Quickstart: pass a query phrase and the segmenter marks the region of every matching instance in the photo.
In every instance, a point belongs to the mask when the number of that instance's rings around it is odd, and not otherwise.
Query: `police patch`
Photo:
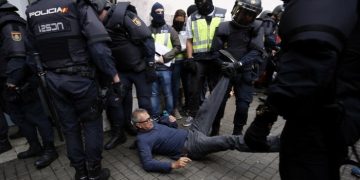
[[[22,40],[22,36],[21,32],[18,32],[12,31],[11,34],[12,39],[15,41],[21,41]]]
[[[140,20],[141,19],[139,19],[136,17],[135,16],[132,20],[133,23],[138,26],[141,26],[142,24]]]

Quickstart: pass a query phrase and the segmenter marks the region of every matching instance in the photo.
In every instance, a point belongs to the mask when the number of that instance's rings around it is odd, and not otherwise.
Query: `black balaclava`
[[[214,9],[213,3],[212,0],[195,0],[195,3],[197,7],[198,11],[200,14],[205,16],[211,13]]]
[[[159,14],[155,12],[157,9],[161,9],[164,10],[164,9],[163,5],[157,2],[152,6],[151,15],[153,19],[152,20],[152,25],[155,27],[160,27],[164,25],[165,23],[164,15],[164,11],[160,14]]]
[[[185,22],[186,19],[186,15],[185,11],[184,11],[180,9],[176,11],[174,16],[173,23],[173,28],[178,32],[179,32],[183,29]],[[177,21],[176,18],[178,17],[183,17],[184,19],[184,21]]]

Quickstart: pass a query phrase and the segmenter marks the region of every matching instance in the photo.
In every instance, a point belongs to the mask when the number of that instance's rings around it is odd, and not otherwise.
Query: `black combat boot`
[[[29,149],[23,152],[22,152],[17,155],[18,159],[24,159],[32,157],[41,156],[43,154],[43,150],[41,144],[39,142],[35,142],[33,143],[29,143],[30,146]]]
[[[256,117],[247,130],[245,134],[244,139],[246,143],[253,151],[260,152],[267,152],[275,148],[271,147],[276,144],[279,138],[277,137],[268,137],[270,133],[272,126],[277,119],[278,116],[277,113],[272,110],[271,107],[263,104],[262,104],[257,107],[256,112]]]
[[[89,162],[88,165],[88,179],[91,180],[108,180],[110,176],[110,170],[106,168],[103,168],[102,170],[101,163],[99,162]]]
[[[82,164],[84,165],[78,167],[74,167],[76,172],[75,173],[75,178],[73,179],[78,180],[88,180],[88,172],[86,166],[86,164]]]
[[[0,154],[1,154],[12,149],[12,147],[7,138],[6,138],[2,140],[0,140]]]
[[[40,169],[44,168],[51,164],[53,161],[57,159],[59,155],[58,154],[55,148],[54,143],[50,142],[52,143],[46,143],[44,146],[44,152],[40,158],[34,163],[37,168]]]
[[[120,127],[113,127],[113,129],[111,133],[111,139],[105,144],[104,148],[105,150],[109,150],[115,148],[117,145],[125,143],[127,139],[125,134],[123,130],[122,131]]]

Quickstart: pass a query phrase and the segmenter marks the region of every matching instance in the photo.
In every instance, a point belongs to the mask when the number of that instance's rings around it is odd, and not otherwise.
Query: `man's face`
[[[141,113],[137,115],[137,119],[140,121],[135,124],[135,125],[139,130],[148,131],[152,129],[154,125],[153,124],[153,120],[151,119],[149,114],[147,113]]]

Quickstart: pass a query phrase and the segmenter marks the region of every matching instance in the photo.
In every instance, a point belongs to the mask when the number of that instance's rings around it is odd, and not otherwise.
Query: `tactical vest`
[[[169,26],[165,24],[165,25],[161,27],[161,33],[153,33],[152,36],[154,39],[155,43],[157,43],[163,45],[168,48],[171,49],[173,48],[171,40],[170,28]]]
[[[219,8],[215,8],[215,11],[212,18],[210,25],[209,26],[206,20],[206,16],[201,15],[197,12],[192,15],[191,17],[192,23],[191,23],[193,35],[193,52],[195,53],[199,53],[208,52],[210,51],[213,38],[216,29],[219,25],[220,23],[224,21],[226,10],[224,9]]]
[[[253,27],[251,26],[245,26],[241,28],[235,27],[233,26],[231,22],[224,22],[219,25],[218,30],[218,36],[226,37],[224,46],[225,46],[225,49],[231,53],[235,59],[240,60],[247,52],[253,36]]]
[[[22,24],[24,27],[26,24],[25,20],[20,17],[19,15],[14,12],[1,12],[0,15],[0,33],[2,30],[2,28],[9,23],[15,23]],[[7,45],[3,43],[3,38],[5,37],[1,37],[1,32],[0,34],[0,77],[5,77],[6,75],[6,70],[8,58],[7,55],[8,52],[5,52],[7,48],[3,47]]]
[[[345,42],[349,36],[357,20],[357,16],[358,0],[319,0],[313,1],[291,0],[287,5],[282,17],[280,25],[280,33],[284,47],[288,47],[285,45],[296,41],[315,40],[326,42],[334,47],[339,51],[341,51]],[[336,10],[335,16],[333,10]]]
[[[128,10],[129,2],[118,2],[116,6],[111,9],[109,13],[108,21],[105,25],[110,36],[113,42],[110,45],[110,49],[112,50],[112,54],[116,60],[117,69],[120,71],[133,71],[137,72],[141,71],[145,69],[146,65],[144,58],[144,50],[142,46],[141,41],[146,38],[151,37],[151,33],[144,22],[139,18],[132,12]]]
[[[88,65],[90,58],[85,39],[81,32],[81,28],[79,20],[79,13],[76,2],[73,0],[49,1],[44,0],[33,3],[29,6],[26,12],[28,20],[28,28],[35,38],[35,42],[34,43],[41,56],[41,60],[45,68],[50,69],[54,69],[82,65]]]

